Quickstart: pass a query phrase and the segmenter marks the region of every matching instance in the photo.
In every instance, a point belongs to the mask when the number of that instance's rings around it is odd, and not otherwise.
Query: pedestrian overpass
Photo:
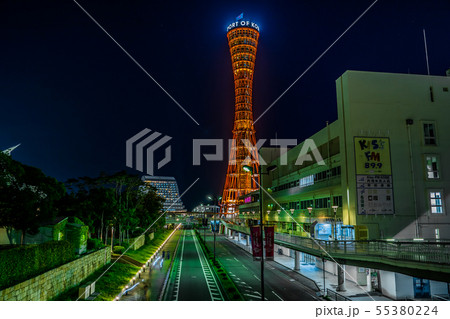
[[[165,223],[168,224],[181,224],[185,225],[190,224],[195,224],[200,222],[200,219],[204,217],[205,213],[201,212],[167,212],[165,216]]]
[[[432,280],[450,282],[450,242],[425,242],[403,241],[369,240],[319,240],[282,233],[275,233],[275,244],[300,252],[312,255],[327,260],[335,261],[340,264],[391,271],[405,274],[410,276],[430,279]],[[221,220],[227,231],[232,231],[248,235],[250,234],[250,228],[245,226],[239,225]]]

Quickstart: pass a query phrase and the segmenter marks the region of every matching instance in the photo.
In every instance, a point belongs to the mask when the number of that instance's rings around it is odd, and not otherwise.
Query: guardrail
[[[327,287],[326,292],[327,296],[332,300],[337,301],[351,301],[351,299],[344,296],[328,288]]]
[[[385,257],[398,260],[403,260],[420,262],[446,264],[450,264],[450,242],[444,242],[393,242],[378,240],[359,241],[339,240],[334,241],[322,240],[313,240],[315,239],[277,233],[275,233],[275,240],[314,250],[324,250],[330,254],[360,255],[381,257]]]
[[[432,302],[433,301],[449,301],[450,296],[448,295],[431,295]]]
[[[334,256],[340,255],[351,256],[370,256],[417,262],[432,263],[450,265],[450,242],[425,242],[403,241],[397,241],[393,242],[381,240],[364,240],[360,241],[350,240],[319,240],[307,237],[303,237],[280,233],[275,233],[275,241],[282,244],[284,243],[296,247],[319,252],[322,254],[326,252]],[[228,228],[242,233],[249,234],[249,228],[245,226],[229,223],[224,223]]]

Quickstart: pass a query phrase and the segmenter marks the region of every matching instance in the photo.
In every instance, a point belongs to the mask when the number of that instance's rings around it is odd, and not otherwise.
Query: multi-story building
[[[450,127],[447,122],[450,118],[450,77],[351,71],[346,71],[336,82],[338,119],[287,152],[287,164],[283,165],[283,156],[268,162],[267,167],[276,165],[277,169],[263,176],[262,183],[269,193],[263,196],[263,209],[266,222],[275,224],[278,232],[286,232],[306,236],[310,233],[314,237],[322,239],[450,239],[450,170],[444,163],[450,163]],[[259,210],[259,194],[255,192],[248,195],[239,209],[241,218],[257,218]],[[312,150],[316,145],[323,161]],[[301,148],[310,150],[305,155]]]
[[[168,212],[185,212],[186,210],[180,198],[178,186],[176,181],[174,177],[154,176],[146,175],[141,178],[145,183],[156,188],[156,193],[160,196],[165,200],[163,204],[163,211]]]

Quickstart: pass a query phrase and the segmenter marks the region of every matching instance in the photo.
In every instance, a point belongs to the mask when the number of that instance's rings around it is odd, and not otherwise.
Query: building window
[[[442,214],[443,212],[443,207],[442,192],[440,191],[430,191],[429,194],[430,201],[431,213],[438,214]]]
[[[330,198],[321,198],[319,199],[315,199],[315,208],[328,208],[329,206],[329,204]]]
[[[342,206],[342,196],[334,196],[333,199],[333,206],[343,207]]]
[[[425,145],[436,145],[436,140],[435,127],[434,123],[425,123],[423,124],[424,132],[424,141]]]
[[[300,202],[300,205],[301,209],[307,209],[309,207],[313,207],[313,200],[304,200]]]
[[[314,175],[311,175],[304,177],[300,179],[300,183],[299,181],[300,187],[302,187],[309,186],[314,184]]]
[[[440,178],[439,169],[439,164],[438,157],[435,155],[427,155],[425,156],[427,179],[438,179]]]
[[[289,202],[289,209],[291,209],[298,210],[300,207],[300,205],[298,201],[294,202]]]

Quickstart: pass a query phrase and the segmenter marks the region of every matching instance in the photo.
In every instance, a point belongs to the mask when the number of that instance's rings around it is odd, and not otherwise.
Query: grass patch
[[[174,230],[172,229],[168,230],[163,230],[156,232],[153,240],[149,243],[144,245],[137,250],[133,251],[131,249],[127,251],[125,255],[129,256],[137,261],[142,263],[146,263],[151,256],[164,241],[169,235]]]
[[[96,282],[96,291],[101,293],[95,300],[97,301],[112,300],[120,293],[122,289],[136,273],[140,268],[136,266],[128,264],[117,263]],[[75,301],[78,297],[78,287],[94,281],[111,265],[109,264],[103,267],[92,274],[78,285],[67,290],[53,299],[53,300],[66,301]]]
[[[107,273],[96,282],[96,292],[100,292],[100,294],[94,301],[110,301],[114,299],[129,282],[132,277],[138,272],[140,268],[134,265],[117,262],[108,271]],[[155,237],[150,243],[146,244],[136,251],[130,250],[125,254],[142,263],[146,262],[173,230],[174,229],[162,230],[155,233]],[[108,264],[103,267],[92,274],[78,285],[67,290],[53,299],[51,300],[68,301],[75,301],[78,297],[78,288],[83,285],[94,281],[112,264]]]

